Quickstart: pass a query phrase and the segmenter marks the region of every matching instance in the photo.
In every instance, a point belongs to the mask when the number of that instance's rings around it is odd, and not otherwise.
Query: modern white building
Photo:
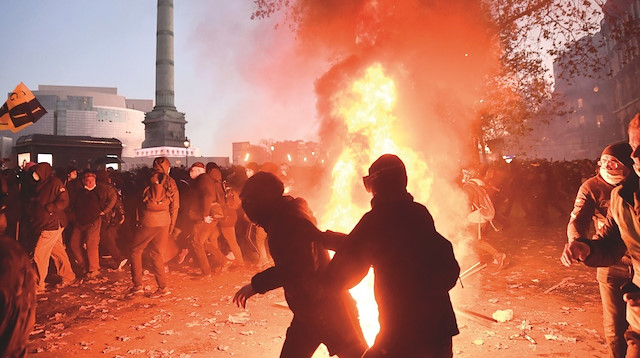
[[[145,130],[143,122],[146,113],[153,109],[153,100],[128,99],[117,94],[117,88],[105,87],[63,86],[39,85],[37,90],[32,91],[39,101],[48,112],[34,124],[29,126],[17,133],[2,132],[2,143],[11,138],[14,145],[19,137],[31,134],[38,134],[72,136],[87,136],[107,138],[115,138],[121,141],[123,146],[122,157],[135,157],[135,149],[140,149],[145,137]],[[3,151],[2,156],[6,158],[10,154]]]

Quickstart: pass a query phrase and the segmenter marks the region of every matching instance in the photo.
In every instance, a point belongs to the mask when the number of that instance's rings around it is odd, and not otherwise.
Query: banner
[[[47,112],[35,97],[31,91],[21,82],[9,96],[9,99],[0,108],[0,130],[10,130],[15,133],[34,123],[43,116]]]

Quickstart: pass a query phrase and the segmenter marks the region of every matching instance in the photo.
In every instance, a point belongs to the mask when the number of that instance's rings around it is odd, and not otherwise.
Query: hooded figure
[[[372,266],[375,274],[374,290],[379,312],[380,331],[374,344],[363,357],[452,357],[452,337],[459,333],[448,291],[455,286],[460,270],[450,242],[436,231],[434,221],[426,207],[414,201],[412,196],[406,191],[407,176],[404,164],[396,155],[386,154],[376,160],[369,169],[369,175],[363,177],[364,187],[374,195],[371,201],[372,210],[366,213],[348,236],[327,267],[325,281],[328,286],[344,289],[352,287],[362,279]]]
[[[331,355],[335,354],[342,358],[359,357],[367,347],[357,319],[355,303],[346,289],[325,289],[321,283],[321,274],[330,260],[325,244],[334,240],[336,234],[320,232],[315,225],[315,221],[304,199],[283,195],[284,185],[273,173],[259,172],[248,179],[240,194],[242,206],[250,220],[264,228],[268,234],[270,251],[275,265],[253,276],[250,283],[241,288],[234,296],[234,303],[244,308],[248,299],[257,293],[264,293],[282,286],[289,307],[293,313],[293,319],[288,329],[280,357],[291,358],[300,358],[311,357],[319,344],[325,343]]]
[[[142,257],[145,248],[149,247],[149,252],[158,288],[152,297],[158,297],[170,294],[166,278],[164,264],[164,254],[170,236],[174,230],[179,209],[179,194],[175,180],[169,176],[170,162],[166,157],[156,157],[153,162],[153,171],[147,187],[143,192],[140,205],[138,227],[135,233],[131,250],[131,271],[133,286],[125,297],[129,299],[144,295]],[[146,193],[153,193],[155,202],[162,210],[145,207]]]
[[[31,218],[33,228],[39,236],[34,251],[34,261],[39,275],[38,280],[38,290],[43,291],[45,287],[45,280],[48,273],[49,259],[53,258],[59,275],[65,284],[69,283],[76,279],[71,267],[69,260],[62,241],[62,232],[67,223],[65,210],[69,204],[69,196],[61,180],[53,175],[51,165],[47,163],[39,163],[33,168],[32,176],[36,183],[35,194],[32,199]]]

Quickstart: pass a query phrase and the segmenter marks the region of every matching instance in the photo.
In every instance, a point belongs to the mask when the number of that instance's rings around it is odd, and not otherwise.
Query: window
[[[46,162],[53,166],[53,158],[52,154],[44,153],[38,153],[37,156],[37,162],[39,163]]]
[[[583,98],[578,98],[578,108],[582,108],[583,106]]]

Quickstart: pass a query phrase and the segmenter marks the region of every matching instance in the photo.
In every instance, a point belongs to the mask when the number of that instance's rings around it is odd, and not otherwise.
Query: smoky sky
[[[398,100],[395,113],[402,133],[407,133],[402,142],[430,157],[446,154],[450,156],[468,156],[469,132],[476,121],[474,109],[482,98],[482,86],[497,64],[495,35],[478,2],[472,1],[313,1],[298,2],[300,10],[299,39],[306,48],[324,48],[336,58],[331,68],[316,81],[317,113],[320,123],[320,138],[325,143],[339,146],[342,119],[331,117],[332,96],[363,74],[364,70],[373,63],[381,63],[387,75],[394,79],[398,93]]]

